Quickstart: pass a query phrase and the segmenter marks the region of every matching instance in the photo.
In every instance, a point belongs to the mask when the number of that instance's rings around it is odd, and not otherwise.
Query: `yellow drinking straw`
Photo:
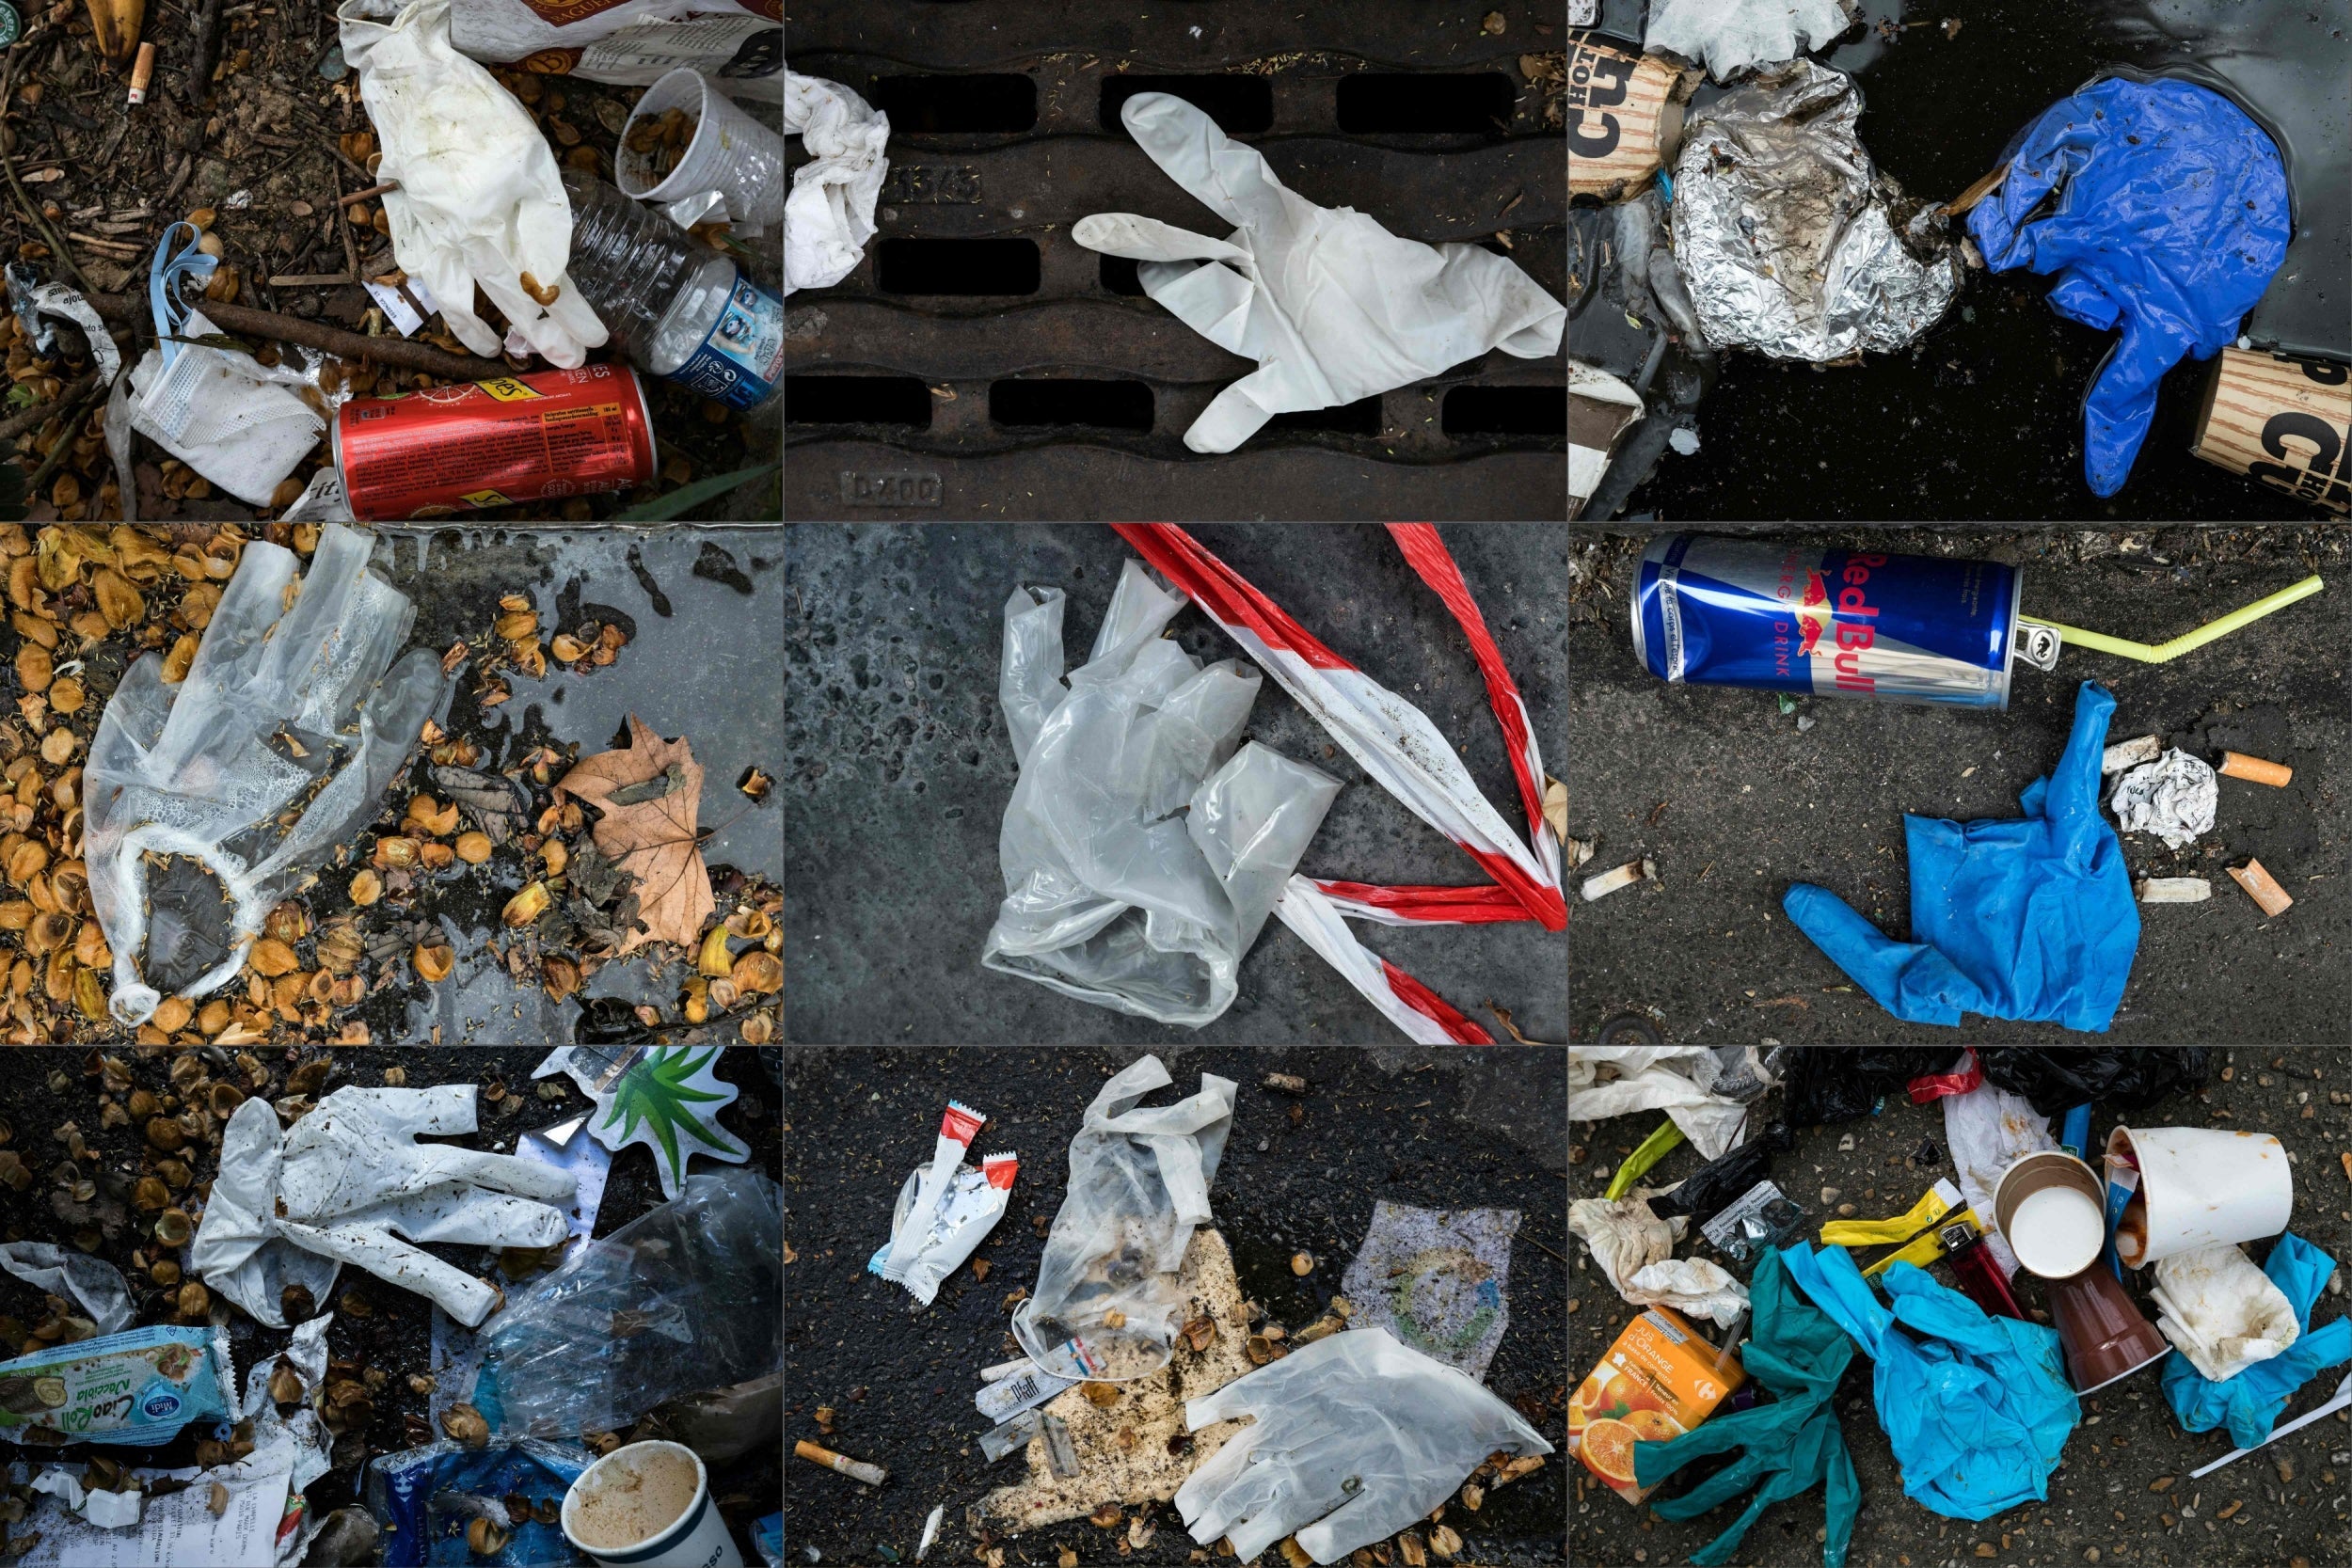
[[[2020,615],[2021,623],[2043,626],[2059,634],[2061,642],[2150,663],[2165,663],[2225,636],[2288,605],[2316,594],[2324,588],[2323,579],[2315,574],[2169,641],[2153,645],[2101,634],[2034,616]]]

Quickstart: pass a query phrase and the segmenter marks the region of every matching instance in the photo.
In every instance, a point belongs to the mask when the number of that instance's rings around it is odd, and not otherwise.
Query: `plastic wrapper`
[[[268,911],[375,814],[382,792],[401,768],[446,689],[437,654],[419,648],[392,666],[415,615],[410,600],[368,570],[368,537],[329,525],[298,588],[294,552],[262,541],[247,543],[183,683],[166,685],[160,653],[140,657],[110,698],[92,741],[85,781],[89,895],[114,956],[113,1017],[127,1026],[146,1022],[165,991],[203,996],[236,977]],[[225,928],[217,911],[224,895],[230,908]],[[216,885],[180,862],[209,870]],[[150,856],[167,863],[151,877]]]
[[[1195,1432],[1220,1420],[1253,1418],[1189,1477],[1176,1494],[1176,1506],[1196,1544],[1230,1537],[1235,1560],[1246,1562],[1288,1534],[1317,1564],[1328,1564],[1429,1515],[1488,1454],[1549,1454],[1552,1446],[1505,1404],[1465,1374],[1406,1347],[1381,1330],[1366,1328],[1331,1335],[1185,1405],[1185,1423]]]
[[[469,1083],[425,1089],[349,1087],[334,1091],[282,1135],[275,1108],[259,1096],[239,1105],[223,1132],[221,1168],[188,1255],[188,1269],[261,1323],[283,1326],[281,1294],[286,1284],[303,1284],[315,1302],[327,1300],[343,1263],[356,1265],[392,1284],[425,1294],[468,1327],[479,1326],[497,1300],[491,1286],[424,1251],[418,1243],[456,1243],[505,1247],[546,1247],[566,1240],[569,1221],[555,1204],[574,1197],[575,1178],[539,1162],[416,1140],[474,1132],[476,1087]]]
[[[1861,1048],[1794,1048],[1786,1061],[1782,1110],[1789,1127],[1804,1128],[1851,1120],[1872,1114],[1881,1096],[1905,1091],[1913,1079],[1945,1072],[1961,1059],[1962,1052],[1951,1047]]]
[[[1741,1146],[1702,1167],[1673,1188],[1651,1201],[1651,1209],[1661,1219],[1685,1214],[1703,1225],[1768,1176],[1772,1155],[1788,1152],[1795,1143],[1787,1122],[1775,1122],[1761,1132],[1750,1136]]]
[[[1231,1129],[1235,1083],[1204,1073],[1198,1092],[1171,1106],[1140,1109],[1139,1100],[1172,1081],[1156,1056],[1145,1055],[1111,1078],[1088,1108],[1070,1148],[1068,1191],[1049,1231],[1034,1291],[1015,1311],[1010,1326],[1023,1350],[1049,1375],[1119,1381],[1144,1376],[1167,1364],[1189,1298],[1178,1275],[1192,1231],[1211,1219],[1208,1196]]]
[[[984,967],[1035,980],[1067,995],[1164,1022],[1199,1026],[1221,1015],[1236,997],[1238,967],[1340,787],[1334,779],[1253,742],[1235,752],[1263,677],[1236,659],[1204,667],[1161,632],[1188,601],[1133,561],[1127,562],[1087,662],[1062,681],[1064,596],[1058,590],[1017,591],[1006,606],[999,694],[1021,772],[1000,832],[999,854],[1007,893],[981,957]]]
[[[1751,67],[1774,65],[1827,45],[1851,24],[1858,8],[1853,0],[1656,0],[1650,10],[1644,48],[1649,51],[1664,51],[1694,63],[1703,60],[1716,82],[1724,82]]]
[[[575,1563],[580,1560],[557,1525],[511,1517],[503,1498],[516,1494],[534,1504],[550,1499],[559,1506],[569,1487],[596,1457],[576,1443],[560,1445],[525,1438],[477,1449],[444,1440],[373,1458],[366,1465],[362,1491],[369,1510],[383,1529],[383,1568],[423,1568],[427,1564],[466,1564],[517,1568]],[[473,1517],[488,1517],[513,1533],[500,1552],[487,1556],[473,1554],[465,1537]]]
[[[616,1429],[666,1400],[761,1376],[780,1365],[782,1350],[782,1194],[777,1184],[746,1166],[690,1174],[681,1196],[595,1242],[548,1275],[510,1297],[485,1332],[503,1411],[503,1431],[549,1437]]]
[[[1988,1081],[2025,1098],[2042,1117],[2061,1115],[2077,1103],[2094,1102],[2108,1114],[2147,1109],[2175,1092],[2190,1093],[2205,1085],[2211,1074],[2210,1052],[2205,1047],[2069,1048],[1979,1047],[1976,1051]]]
[[[644,86],[675,67],[689,67],[713,78],[731,96],[774,103],[779,97],[782,61],[781,0],[463,0],[452,13],[452,42],[476,60],[515,64],[528,71],[608,83]]]
[[[43,1429],[46,1447],[78,1441],[141,1446],[162,1445],[198,1418],[230,1418],[232,1393],[225,1329],[146,1327],[41,1350],[0,1364],[0,1440],[27,1445],[31,1429]]]
[[[922,1170],[911,1172],[900,1193],[893,1222],[892,1238],[869,1259],[868,1271],[903,1285],[923,1306],[932,1303],[942,1281],[964,1261],[993,1228],[1005,1211],[1018,1168],[1017,1157],[1009,1152],[987,1156],[978,1166],[961,1166],[930,1204],[922,1203]],[[903,1242],[911,1243],[904,1264],[893,1261],[895,1253]],[[909,1223],[920,1211],[921,1223]]]
[[[1772,1180],[1763,1180],[1719,1212],[1701,1228],[1705,1238],[1733,1261],[1743,1263],[1806,1231],[1810,1223],[1804,1208],[1788,1199]]]
[[[1911,200],[1892,178],[1876,169],[1855,136],[1864,99],[1851,78],[1802,58],[1733,89],[1691,118],[1674,174],[1674,255],[1706,336],[1717,346],[1752,348],[1774,357],[1823,362],[1902,347],[1932,325],[1949,305],[1960,283],[1959,253],[1942,230],[1935,209]]]
[[[123,1275],[113,1264],[43,1242],[18,1242],[0,1246],[0,1268],[40,1290],[74,1300],[95,1323],[100,1335],[112,1335],[131,1325],[135,1311]]]
[[[1595,1121],[1645,1110],[1663,1110],[1706,1160],[1719,1159],[1740,1141],[1748,1117],[1745,1101],[1714,1090],[1718,1082],[1745,1090],[1755,1083],[1754,1069],[1741,1067],[1740,1076],[1732,1075],[1709,1047],[1579,1047],[1569,1054],[1569,1118],[1573,1121]],[[1600,1069],[1613,1068],[1616,1077],[1603,1082]]]
[[[2160,759],[2131,769],[2119,780],[2108,802],[2122,832],[2153,832],[2173,850],[2183,849],[2215,826],[2218,784],[2212,766],[2178,748],[2167,752]]]
[[[2224,1382],[2287,1351],[2301,1335],[2294,1307],[2280,1288],[2257,1268],[2237,1244],[2225,1243],[2163,1258],[2154,1263],[2151,1294],[2160,1309],[2156,1326],[2208,1382]]]

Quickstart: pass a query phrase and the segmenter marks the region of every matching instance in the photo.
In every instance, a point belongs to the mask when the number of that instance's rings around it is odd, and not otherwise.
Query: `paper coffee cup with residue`
[[[2249,1242],[2283,1232],[2293,1208],[2293,1174],[2283,1145],[2270,1133],[2181,1127],[2139,1129],[2117,1126],[2105,1147],[2109,1183],[2123,1188],[2137,1183],[2115,1226],[2116,1254],[2126,1266],[2139,1268],[2167,1257],[2215,1244]]]
[[[1637,195],[1661,166],[1670,165],[1680,144],[1688,89],[1682,72],[1659,58],[1629,52],[1584,33],[1567,34],[1565,118],[1570,196],[1588,195],[1609,202]]]
[[[2195,455],[2341,515],[2352,511],[2352,369],[2341,363],[2225,348],[2209,378],[2191,450]]]

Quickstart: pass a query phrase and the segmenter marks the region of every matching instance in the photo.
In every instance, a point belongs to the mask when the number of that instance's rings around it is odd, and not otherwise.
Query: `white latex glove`
[[[1319,1564],[1327,1564],[1428,1516],[1483,1460],[1499,1449],[1524,1454],[1549,1453],[1552,1446],[1504,1403],[1466,1375],[1399,1343],[1383,1330],[1366,1327],[1330,1336],[1185,1404],[1186,1426],[1195,1432],[1216,1421],[1252,1416],[1254,1424],[1235,1433],[1182,1485],[1174,1500],[1196,1544],[1230,1536],[1236,1560],[1247,1561],[1288,1534]]]
[[[1326,209],[1285,188],[1256,151],[1225,136],[1206,113],[1168,93],[1141,93],[1126,101],[1120,118],[1142,150],[1178,184],[1238,229],[1222,241],[1131,214],[1097,214],[1079,220],[1072,236],[1089,249],[1138,259],[1145,293],[1210,341],[1260,363],[1260,370],[1224,388],[1184,435],[1185,446],[1200,452],[1232,451],[1277,413],[1330,407],[1415,382],[1497,347],[1519,358],[1541,358],[1559,352],[1566,310],[1513,261],[1469,244],[1434,246],[1401,238],[1352,208]]]
[[[406,1243],[468,1243],[497,1247],[549,1247],[569,1234],[566,1215],[548,1204],[567,1202],[576,1192],[573,1175],[533,1161],[416,1141],[417,1137],[469,1133],[476,1128],[474,1085],[453,1085],[424,1089],[349,1087],[327,1096],[281,1140],[275,1108],[259,1097],[241,1104],[223,1132],[221,1169],[190,1251],[190,1267],[223,1295],[265,1325],[284,1326],[279,1296],[286,1285],[302,1284],[324,1305],[344,1262],[429,1297],[468,1328],[480,1325],[497,1297],[491,1287]]]
[[[1827,43],[1852,24],[1851,0],[1655,0],[1645,41],[1645,51],[1666,50],[1692,63],[1703,59],[1716,81],[1723,82],[1747,68],[1786,62]]]
[[[889,164],[883,153],[889,132],[888,117],[870,108],[859,95],[837,83],[787,71],[784,103],[784,133],[802,135],[810,160],[795,170],[784,214],[786,263],[784,292],[832,286],[855,268],[875,230],[873,214]]]
[[[2222,1382],[2289,1349],[2301,1335],[2291,1300],[2235,1243],[2213,1245],[2162,1259],[2155,1263],[2152,1294],[2160,1308],[2157,1327],[2208,1381]]]
[[[343,56],[359,77],[362,97],[383,147],[376,178],[402,186],[383,198],[398,262],[430,288],[452,332],[476,355],[497,356],[501,341],[471,309],[478,283],[528,347],[561,368],[582,365],[586,350],[607,341],[606,328],[566,275],[572,230],[571,212],[552,152],[524,107],[480,65],[452,48],[449,33],[450,0],[411,0],[389,26],[367,19],[371,0],[350,0],[338,10]],[[557,294],[544,309],[524,290],[525,276]]]

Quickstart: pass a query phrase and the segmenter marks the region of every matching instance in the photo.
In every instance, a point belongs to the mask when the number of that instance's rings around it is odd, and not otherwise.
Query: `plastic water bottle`
[[[726,255],[695,240],[654,208],[641,205],[584,170],[569,169],[563,177],[574,215],[568,276],[606,325],[616,347],[639,367],[733,408],[757,412],[780,398],[783,355],[783,299],[744,275]]]

